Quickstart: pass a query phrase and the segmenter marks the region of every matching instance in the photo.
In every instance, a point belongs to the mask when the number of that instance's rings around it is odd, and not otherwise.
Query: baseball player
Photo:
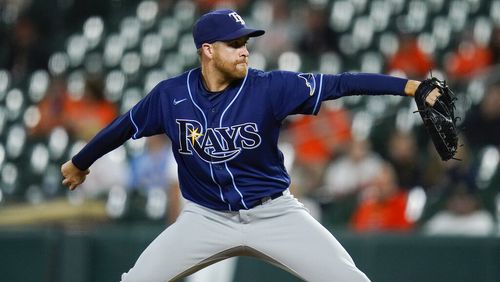
[[[333,75],[277,71],[265,72],[248,67],[249,54],[246,45],[249,38],[263,35],[265,31],[248,28],[241,16],[231,10],[216,10],[199,17],[193,28],[194,42],[198,51],[201,67],[160,82],[147,96],[101,131],[78,153],[62,166],[63,184],[73,190],[84,181],[93,162],[131,138],[135,139],[165,133],[172,141],[173,152],[178,165],[178,175],[182,194],[187,202],[177,221],[161,233],[144,251],[130,270],[122,275],[121,282],[160,282],[177,280],[206,266],[232,256],[247,255],[256,257],[278,266],[307,281],[350,282],[369,281],[366,275],[357,268],[349,255],[332,234],[313,218],[299,201],[289,193],[290,178],[285,169],[282,155],[277,145],[281,124],[289,114],[317,114],[323,101],[350,95],[380,95],[384,94],[412,96],[420,82],[378,74],[348,73]],[[428,97],[428,103],[432,103],[439,95],[437,91]]]

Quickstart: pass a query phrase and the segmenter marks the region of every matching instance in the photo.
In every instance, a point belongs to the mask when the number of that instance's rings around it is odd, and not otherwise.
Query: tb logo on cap
[[[245,25],[245,22],[242,17],[235,12],[231,12],[233,13],[227,14],[231,17],[237,22],[242,23],[240,24]]]

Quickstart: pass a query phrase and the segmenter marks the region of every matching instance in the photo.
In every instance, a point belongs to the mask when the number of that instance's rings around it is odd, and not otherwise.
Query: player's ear
[[[214,49],[212,44],[204,43],[201,47],[201,53],[207,57],[210,58],[212,58]]]

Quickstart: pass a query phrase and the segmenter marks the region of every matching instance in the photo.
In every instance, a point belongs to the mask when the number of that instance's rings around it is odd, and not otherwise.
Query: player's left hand
[[[71,160],[70,160],[61,166],[61,172],[64,178],[62,182],[63,185],[69,187],[70,190],[74,190],[78,186],[85,181],[86,176],[90,173],[89,169],[85,170],[81,170],[75,166]]]

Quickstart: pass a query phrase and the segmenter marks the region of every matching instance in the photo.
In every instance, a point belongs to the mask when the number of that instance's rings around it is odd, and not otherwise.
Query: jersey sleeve
[[[164,133],[162,106],[163,105],[162,98],[161,84],[158,84],[151,92],[132,108],[130,109],[128,113],[130,120],[134,127],[134,133],[132,136],[133,139]]]
[[[344,96],[361,95],[396,95],[405,96],[404,90],[408,80],[403,78],[380,74],[364,73],[351,73],[348,72],[334,75],[322,75],[323,81],[322,100],[333,100]]]
[[[317,114],[320,106],[322,83],[322,74],[302,73],[298,73],[283,71],[276,71],[270,73],[271,102],[274,114],[277,119],[280,120],[284,119],[286,116],[296,114]]]
[[[271,72],[270,84],[273,110],[276,118],[280,120],[289,115],[296,114],[311,114],[315,115],[319,112],[322,101],[336,99],[344,96],[357,95],[398,95],[405,96],[404,90],[408,80],[391,76],[381,74],[359,73],[343,73],[334,75],[290,72],[282,71]]]
[[[131,138],[136,139],[141,137],[159,134],[164,132],[161,120],[161,110],[160,92],[157,86],[144,98],[140,101],[131,109],[126,113],[120,116],[114,120],[107,126],[99,132],[86,144],[82,150],[75,155],[72,159],[73,164],[81,170],[86,170],[98,159],[104,155],[120,146]]]

